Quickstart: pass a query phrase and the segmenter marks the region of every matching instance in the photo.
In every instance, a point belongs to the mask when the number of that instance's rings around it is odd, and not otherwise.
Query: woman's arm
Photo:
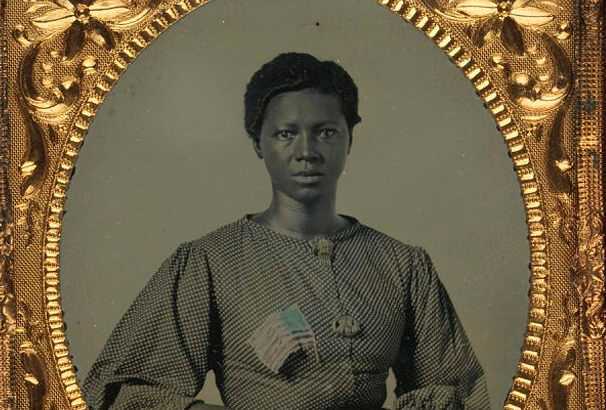
[[[413,261],[408,283],[410,317],[408,326],[401,344],[399,360],[393,369],[397,379],[396,396],[396,410],[423,408],[442,409],[486,410],[490,408],[487,390],[483,371],[477,359],[445,289],[440,281],[429,256],[423,249],[417,248],[412,258]]]
[[[195,397],[203,384],[206,374],[211,367],[211,341],[213,334],[211,323],[211,305],[210,276],[204,256],[196,253],[190,244],[183,244],[163,264],[141,292],[113,331],[102,352],[93,366],[84,384],[86,398],[92,409],[140,409],[184,410],[196,402]]]

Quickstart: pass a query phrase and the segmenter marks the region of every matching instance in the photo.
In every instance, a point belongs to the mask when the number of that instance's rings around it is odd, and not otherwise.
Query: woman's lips
[[[293,176],[293,177],[298,183],[305,184],[313,184],[318,182],[322,179],[324,175],[320,173],[309,172],[306,172],[302,173],[298,173]]]

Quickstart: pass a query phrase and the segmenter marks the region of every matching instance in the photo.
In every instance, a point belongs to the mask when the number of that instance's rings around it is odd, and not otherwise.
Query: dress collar
[[[247,214],[240,219],[240,223],[246,226],[254,232],[262,233],[274,239],[277,239],[304,244],[313,244],[322,239],[331,241],[332,242],[338,242],[346,239],[352,236],[360,230],[363,225],[354,217],[340,214],[343,217],[347,219],[350,223],[348,226],[335,232],[325,235],[319,235],[312,239],[302,239],[283,233],[276,231],[265,225],[259,223],[252,220],[252,214]]]

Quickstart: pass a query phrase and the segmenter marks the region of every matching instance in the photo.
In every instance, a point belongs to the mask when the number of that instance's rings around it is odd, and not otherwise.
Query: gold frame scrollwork
[[[528,224],[528,240],[531,253],[528,323],[521,341],[521,355],[510,391],[504,402],[504,409],[606,409],[604,369],[604,265],[602,173],[603,97],[603,60],[603,1],[496,0],[374,0],[427,35],[468,78],[502,133],[518,179]],[[0,376],[9,383],[0,383],[0,408],[37,409],[85,408],[66,340],[60,297],[60,241],[65,199],[74,165],[87,132],[102,101],[126,68],[158,35],[187,14],[205,4],[208,0],[25,0],[21,2],[2,1],[0,151]]]

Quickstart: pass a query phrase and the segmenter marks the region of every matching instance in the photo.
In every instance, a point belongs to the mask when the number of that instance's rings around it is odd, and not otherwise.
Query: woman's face
[[[312,89],[305,89],[300,91],[286,92],[273,97],[267,105],[260,135],[254,146],[258,156],[263,159],[271,179],[274,189],[300,202],[307,204],[327,195],[335,195],[338,178],[343,172],[351,141],[349,129],[341,108],[340,100],[336,95],[324,94]]]

